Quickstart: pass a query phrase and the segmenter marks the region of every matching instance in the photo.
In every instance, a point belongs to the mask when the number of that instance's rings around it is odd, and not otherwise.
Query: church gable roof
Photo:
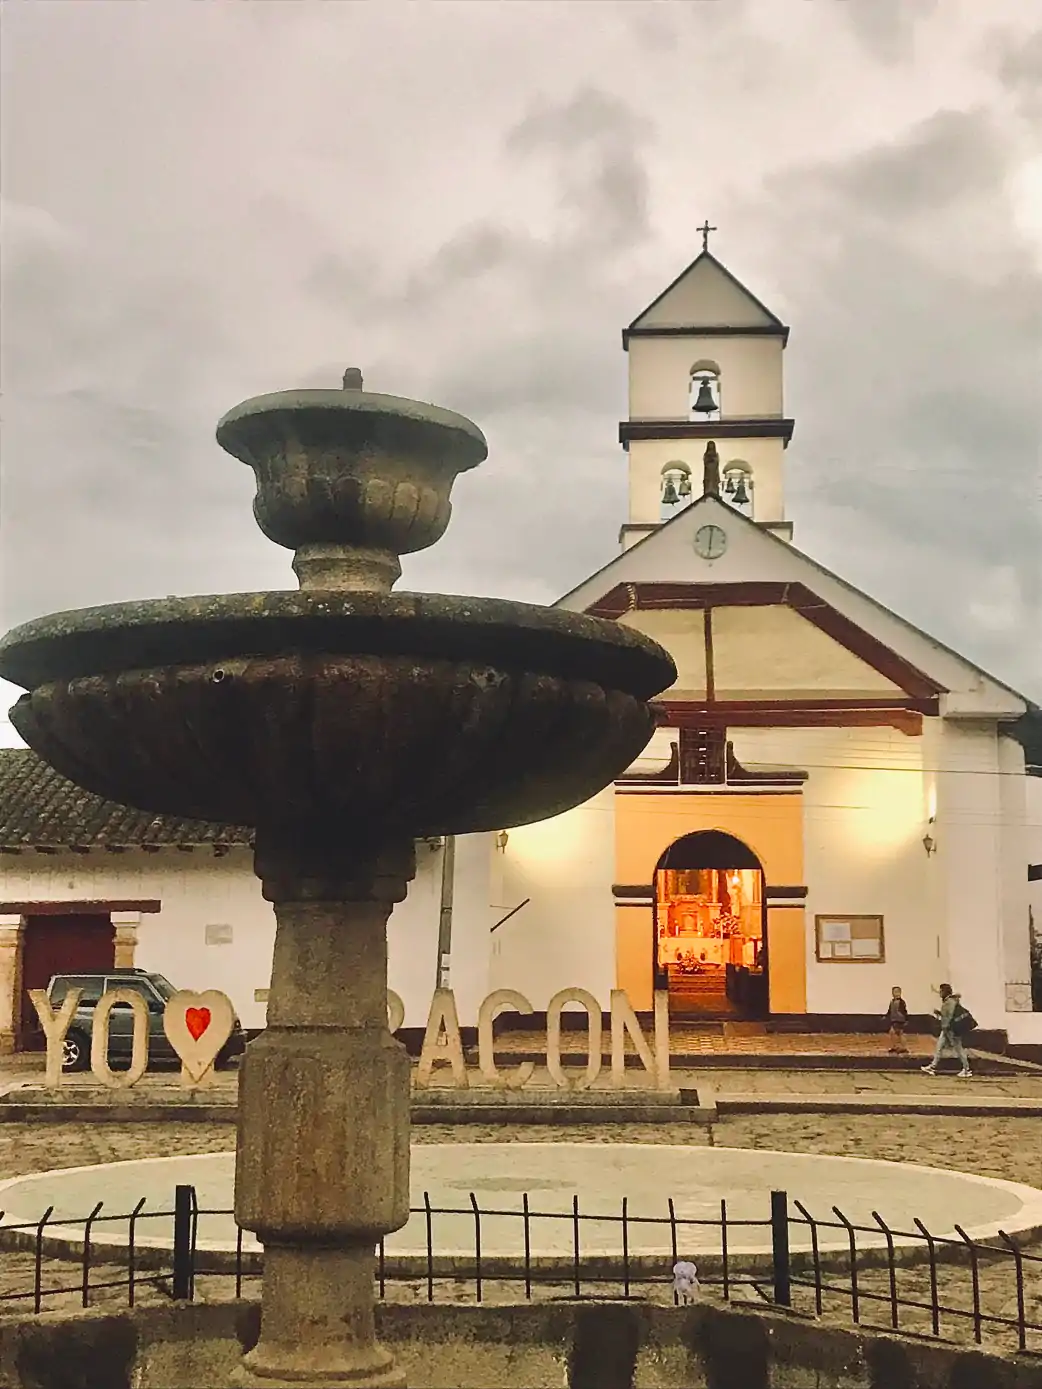
[[[790,605],[917,699],[943,694],[944,712],[1008,720],[1025,715],[1033,707],[1025,697],[913,625],[785,541],[778,538],[713,495],[702,497],[625,551],[558,601],[557,606],[618,616],[631,605],[628,591],[638,585],[644,592],[641,600],[658,606],[712,603],[715,588],[718,600],[731,606],[739,602]],[[693,543],[697,529],[711,522],[724,528],[729,540],[725,553],[710,564],[695,555]],[[741,599],[732,591],[738,587],[747,590]]]
[[[695,336],[701,331],[718,332],[722,331],[788,334],[788,329],[760,300],[708,251],[704,250],[631,323],[623,336],[655,331],[689,331]]]

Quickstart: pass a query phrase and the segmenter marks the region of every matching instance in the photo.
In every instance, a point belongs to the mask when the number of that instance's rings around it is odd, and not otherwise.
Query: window
[[[880,963],[885,962],[883,917],[878,915],[817,915],[815,919],[816,927],[816,957],[819,962],[840,963]]]
[[[99,1001],[103,991],[104,981],[100,976],[66,976],[56,978],[51,990],[50,997],[52,1005],[60,1007],[72,988],[80,988],[82,992],[79,1007],[92,1007]]]
[[[119,989],[130,989],[141,994],[151,1012],[163,1012],[163,1001],[158,997],[151,984],[146,979],[122,978],[115,977],[107,980],[107,991],[113,991]],[[120,1004],[116,1007],[129,1007],[129,1004]]]

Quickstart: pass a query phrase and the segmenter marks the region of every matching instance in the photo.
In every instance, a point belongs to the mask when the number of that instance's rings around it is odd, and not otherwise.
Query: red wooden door
[[[30,989],[46,989],[53,975],[61,973],[104,973],[114,968],[114,929],[108,914],[66,914],[62,915],[31,915],[26,918],[23,953],[19,1048],[29,1050],[43,1049],[44,1039],[29,993]]]

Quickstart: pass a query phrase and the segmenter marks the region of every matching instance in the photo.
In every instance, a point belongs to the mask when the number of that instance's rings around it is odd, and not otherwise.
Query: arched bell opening
[[[753,511],[754,482],[752,468],[742,459],[731,459],[724,465],[721,476],[721,496],[724,501],[744,514],[751,516]]]
[[[653,933],[653,965],[655,988],[668,990],[671,1016],[710,1019],[761,1019],[769,1014],[765,879],[761,861],[743,841],[722,831],[700,831],[683,836],[670,845],[659,860],[654,876]]]
[[[689,416],[692,420],[703,421],[717,420],[721,418],[721,374],[718,364],[708,359],[703,359],[693,363],[689,373]]]
[[[692,501],[691,467],[682,460],[672,460],[664,465],[661,470],[660,493],[660,520],[667,520]]]

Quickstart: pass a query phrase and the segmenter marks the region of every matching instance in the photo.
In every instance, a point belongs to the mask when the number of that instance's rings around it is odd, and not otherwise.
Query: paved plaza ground
[[[836,1068],[834,1051],[828,1068],[817,1068],[811,1055],[792,1057],[792,1065],[713,1065],[708,1056],[692,1066],[679,1056],[675,1079],[680,1086],[711,1087],[720,1102],[735,1097],[802,1100],[811,1107],[797,1113],[723,1113],[715,1124],[667,1123],[592,1125],[417,1124],[412,1132],[414,1143],[568,1141],[609,1146],[615,1143],[681,1144],[693,1152],[706,1145],[876,1158],[941,1167],[1042,1187],[1042,1116],[1034,1114],[856,1113],[814,1112],[813,1102],[854,1095],[897,1104],[913,1099],[927,1105],[936,1100],[1042,1102],[1042,1070],[1004,1069],[961,1082],[953,1077],[930,1078],[913,1069]],[[234,1146],[235,1128],[229,1122],[0,1122],[0,1176],[10,1177],[48,1169],[138,1158],[227,1150]],[[996,1310],[1015,1315],[1015,1298],[1008,1271],[984,1264],[980,1271],[982,1298]],[[0,1250],[0,1298],[32,1286],[32,1255]],[[45,1259],[45,1286],[71,1289],[45,1303],[52,1308],[78,1305],[78,1266]],[[900,1270],[900,1296],[928,1300],[930,1274],[924,1266]],[[0,1070],[0,1090],[39,1081],[39,1063],[18,1062]],[[948,1304],[966,1309],[971,1305],[971,1288],[966,1270],[945,1274]],[[135,1093],[142,1100],[170,1095],[177,1087],[176,1076],[161,1072],[147,1076]],[[1027,1317],[1042,1323],[1042,1290],[1032,1269],[1027,1286]],[[825,1293],[825,1316],[850,1323],[849,1297]],[[94,1098],[99,1091],[89,1076],[70,1078],[68,1097]],[[231,1294],[231,1279],[203,1280],[199,1284],[200,1297],[223,1297]],[[425,1284],[388,1284],[389,1297],[425,1300]],[[233,1100],[237,1077],[232,1073],[217,1077],[212,1097]],[[943,1328],[949,1336],[972,1337],[971,1320],[948,1317]],[[484,1289],[485,1300],[508,1300],[517,1296],[516,1286],[492,1284]],[[92,1305],[119,1305],[126,1299],[125,1289],[90,1294]],[[888,1293],[883,1270],[865,1273],[863,1291]],[[902,1312],[902,1326],[929,1332],[926,1313]],[[438,1297],[472,1298],[472,1284],[440,1286]],[[889,1310],[885,1303],[869,1303],[865,1319],[886,1324]],[[1009,1346],[1009,1337],[985,1328],[984,1341]],[[139,1295],[145,1302],[167,1294],[147,1284]],[[26,1303],[3,1300],[0,1311],[25,1312]],[[627,1073],[627,1083],[639,1084],[639,1073]],[[667,1283],[650,1295],[669,1294]]]

